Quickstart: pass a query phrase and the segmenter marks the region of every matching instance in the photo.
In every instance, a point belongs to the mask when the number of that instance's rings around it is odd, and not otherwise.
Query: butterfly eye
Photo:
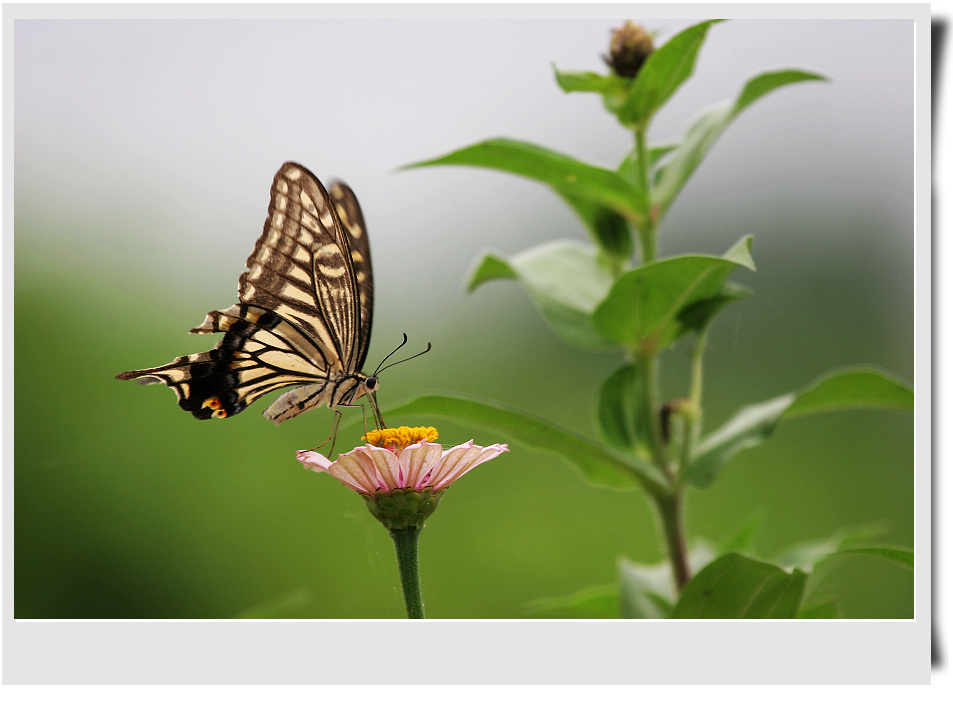
[[[373,392],[377,389],[379,382],[376,376],[370,376],[365,379],[364,384],[365,387],[369,392]]]

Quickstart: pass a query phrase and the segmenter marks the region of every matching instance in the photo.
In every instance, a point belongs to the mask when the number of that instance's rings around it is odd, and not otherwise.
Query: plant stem
[[[675,583],[679,594],[690,578],[683,518],[683,499],[682,492],[677,489],[670,494],[655,497],[661,518],[669,557],[672,567]]]
[[[411,619],[421,619],[425,618],[420,586],[418,551],[420,527],[412,526],[401,530],[391,530],[390,534],[394,541],[396,550],[398,566],[407,615]]]
[[[659,414],[660,409],[658,387],[658,358],[656,353],[638,353],[636,359],[643,377],[643,387],[641,405],[642,411],[648,430],[648,440],[654,462],[667,478],[672,476],[667,456],[667,448],[662,436]]]
[[[656,225],[651,216],[650,177],[650,169],[648,152],[646,142],[646,127],[638,126],[635,130],[636,147],[638,162],[638,175],[639,185],[645,196],[645,202],[647,206],[647,212],[643,214],[643,221],[639,229],[642,263],[643,265],[656,260]]]
[[[702,422],[702,399],[703,361],[709,328],[706,326],[697,333],[696,340],[691,356],[691,378],[688,409],[686,413],[687,428],[683,442],[680,469],[687,468],[700,434]]]

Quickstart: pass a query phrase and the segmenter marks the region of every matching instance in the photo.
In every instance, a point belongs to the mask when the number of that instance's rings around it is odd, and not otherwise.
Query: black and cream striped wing
[[[357,359],[362,337],[367,340],[370,328],[363,325],[357,274],[348,235],[344,231],[339,214],[345,208],[336,208],[330,196],[315,176],[299,164],[287,163],[277,173],[272,185],[268,219],[252,253],[245,264],[248,269],[239,279],[239,297],[242,302],[256,305],[271,311],[300,328],[318,345],[324,355],[328,374],[358,371],[364,360]],[[363,220],[357,208],[354,220],[363,234]],[[354,207],[358,204],[350,189],[342,189]],[[366,244],[366,234],[360,238]]]
[[[359,297],[360,319],[361,326],[353,352],[354,358],[352,370],[361,370],[366,359],[372,322],[374,298],[374,287],[368,236],[363,217],[358,201],[352,190],[342,182],[332,183],[330,192],[341,223],[346,234]]]
[[[333,190],[341,195],[341,203],[335,203],[317,179],[303,166],[286,162],[274,177],[267,221],[239,281],[239,303],[221,311],[210,312],[194,333],[225,332],[222,342],[212,351],[179,357],[165,366],[121,373],[117,379],[139,378],[146,383],[164,383],[175,390],[180,406],[200,419],[235,415],[263,394],[291,385],[303,386],[279,398],[264,414],[278,424],[316,405],[348,403],[362,393],[360,368],[366,355],[369,337],[373,287],[365,227],[356,198],[345,185],[334,185]]]

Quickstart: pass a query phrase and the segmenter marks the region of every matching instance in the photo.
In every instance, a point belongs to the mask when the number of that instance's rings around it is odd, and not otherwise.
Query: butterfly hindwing
[[[347,405],[364,393],[365,375],[359,371],[366,357],[373,303],[373,286],[366,230],[355,195],[343,184],[332,185],[335,200],[305,167],[287,162],[274,177],[266,224],[239,280],[239,303],[221,311],[212,311],[193,333],[225,332],[222,341],[212,351],[179,357],[165,366],[121,373],[117,379],[139,378],[146,383],[162,382],[175,390],[180,406],[200,419],[235,415],[263,394],[291,385],[301,386],[278,398],[263,414],[277,424],[317,405]]]

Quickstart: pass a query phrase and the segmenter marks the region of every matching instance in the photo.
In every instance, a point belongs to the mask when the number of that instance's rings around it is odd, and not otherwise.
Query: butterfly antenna
[[[403,342],[386,357],[382,361],[373,375],[375,377],[381,372],[393,366],[405,362],[429,352],[432,347],[431,343],[428,342],[426,349],[410,357],[392,363],[386,366],[383,365],[393,354],[406,344],[407,340],[406,332],[403,336]]]
[[[384,358],[378,366],[373,375],[375,378],[385,362],[407,343],[408,338],[406,333],[404,333],[402,343],[398,346]]]

